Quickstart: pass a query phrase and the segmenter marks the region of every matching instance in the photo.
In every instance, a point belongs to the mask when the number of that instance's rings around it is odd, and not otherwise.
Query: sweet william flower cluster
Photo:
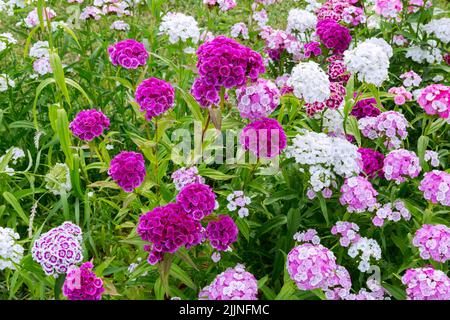
[[[432,225],[426,224],[416,231],[416,232],[412,242],[414,246],[415,246],[419,249],[421,258],[425,260],[430,259],[435,261],[444,263],[450,259],[450,229],[446,226],[441,224],[437,225]]]

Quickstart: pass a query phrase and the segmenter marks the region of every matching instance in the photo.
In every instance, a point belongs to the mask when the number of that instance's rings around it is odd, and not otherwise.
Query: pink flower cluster
[[[375,226],[380,227],[384,225],[385,220],[397,222],[402,218],[407,221],[410,220],[411,216],[410,212],[406,207],[403,201],[397,200],[393,203],[393,207],[390,203],[384,205],[380,208],[377,209],[375,217],[372,220],[372,222]]]
[[[202,177],[198,174],[198,170],[196,166],[191,166],[193,167],[186,168],[184,167],[179,169],[172,173],[171,179],[172,178],[175,185],[176,190],[181,190],[186,186],[190,184],[197,183],[201,183],[202,185],[205,181],[203,177]]]
[[[345,179],[344,183],[340,190],[342,194],[339,200],[342,205],[348,205],[348,211],[361,213],[365,211],[373,211],[378,205],[376,197],[378,193],[373,187],[371,183],[365,178],[360,176],[356,176],[349,178]]]
[[[329,280],[328,287],[324,289],[325,296],[329,300],[345,300],[349,296],[352,285],[351,277],[348,271],[345,267],[338,265],[333,275]]]
[[[321,46],[320,48],[320,43],[316,41],[312,41],[312,42],[305,43],[303,47],[304,51],[304,58],[310,58],[311,56],[312,55],[317,56],[316,57],[321,55],[322,53]]]
[[[383,162],[385,158],[383,154],[375,150],[368,148],[359,148],[358,151],[361,155],[362,161],[362,168],[365,175],[370,179],[378,177],[384,177],[383,168]]]
[[[137,88],[135,95],[136,96],[136,100],[140,107],[140,111],[145,112],[145,116],[148,121],[172,108],[174,104],[175,93],[174,89],[171,84],[163,80],[156,78],[150,78],[141,82]]]
[[[207,185],[200,183],[193,183],[185,186],[179,193],[176,198],[177,202],[180,206],[186,213],[191,218],[198,221],[211,214],[215,208],[216,205],[215,200],[216,196],[212,189]]]
[[[365,117],[374,117],[378,116],[381,112],[377,107],[377,103],[376,99],[372,98],[367,98],[369,99],[364,99],[358,100],[352,109],[352,110],[350,114],[354,116],[359,120]]]
[[[110,120],[100,111],[93,109],[88,110],[84,110],[78,113],[75,118],[70,124],[69,127],[73,134],[82,140],[90,141],[99,136],[104,132],[102,131],[109,129],[110,124]]]
[[[272,61],[279,61],[283,52],[287,52],[288,54],[292,55],[293,60],[297,61],[301,59],[301,50],[303,46],[301,42],[293,35],[286,31],[277,29],[267,26],[262,29],[260,33],[260,37],[265,41],[265,51]]]
[[[422,268],[408,269],[402,279],[402,283],[406,285],[407,287],[406,291],[408,300],[450,300],[450,278],[443,272],[430,267]]]
[[[153,265],[162,260],[165,253],[173,253],[183,246],[189,248],[200,243],[203,238],[203,228],[199,221],[195,220],[185,212],[179,204],[171,203],[164,206],[157,207],[150,211],[140,216],[137,232],[143,241],[147,241],[152,243],[152,245],[146,245],[143,249],[149,252],[148,263]]]
[[[359,229],[358,225],[354,223],[346,221],[339,221],[332,227],[331,232],[334,236],[335,235],[339,234],[340,236],[339,242],[342,247],[347,247],[351,244],[356,243],[361,238],[359,232],[358,234]]]
[[[403,7],[402,1],[400,0],[376,0],[375,3],[375,12],[380,15],[386,18],[397,18],[399,13],[402,11]]]
[[[282,127],[277,120],[269,118],[264,118],[253,122],[244,127],[240,135],[239,139],[245,150],[249,150],[258,157],[263,158],[272,158],[280,154],[282,150],[286,147],[287,143],[286,135]]]
[[[402,105],[406,103],[406,101],[412,101],[413,99],[413,95],[402,86],[400,87],[393,87],[388,90],[388,93],[394,94],[395,95],[394,99],[394,103],[397,105]]]
[[[82,231],[78,226],[70,222],[66,221],[62,225],[58,226],[43,234],[34,243],[32,249],[32,258],[41,265],[46,275],[52,275],[56,278],[60,274],[64,274],[68,271],[70,266],[75,265],[81,262],[83,258],[81,245],[82,239]]]
[[[236,90],[237,106],[240,113],[241,117],[249,119],[253,121],[270,115],[278,106],[280,102],[280,92],[276,85],[272,81],[264,79],[259,79],[254,83],[245,87],[241,87]]]
[[[365,23],[367,19],[362,8],[354,6],[350,6],[345,8],[344,7],[342,14],[342,19],[345,23],[350,24],[354,26],[356,26],[362,23]]]
[[[337,82],[330,82],[330,97],[323,102],[306,103],[305,106],[308,116],[312,117],[318,112],[322,111],[326,108],[333,109],[338,109],[342,103],[346,94],[346,89],[341,83]]]
[[[327,48],[332,49],[334,53],[338,54],[342,54],[348,48],[350,43],[352,39],[349,29],[341,25],[335,21],[331,19],[324,19],[318,21],[316,28],[316,33],[319,37],[321,41]]]
[[[108,173],[115,182],[126,192],[132,192],[136,188],[140,186],[144,180],[146,173],[145,162],[142,154],[136,152],[126,151],[122,151],[112,159],[110,163],[110,167]]]
[[[425,173],[424,177],[419,186],[419,190],[422,191],[425,199],[435,204],[439,203],[444,206],[450,206],[450,174],[443,171],[433,170],[433,171]]]
[[[98,278],[92,270],[93,266],[92,262],[84,262],[79,268],[74,266],[70,267],[67,274],[63,287],[63,294],[70,300],[101,300],[102,294],[105,290],[103,286],[103,282],[101,278]]]
[[[352,0],[347,1],[345,0],[327,0],[319,9],[317,12],[317,16],[318,20],[332,19],[334,21],[338,22],[342,20],[343,16],[344,9],[357,2],[358,1]]]
[[[348,81],[351,75],[350,74],[347,70],[347,69],[343,60],[342,61],[342,56],[338,55],[334,55],[329,58],[326,60],[330,62],[327,69],[327,74],[331,82],[340,82],[345,85]]]
[[[400,79],[403,79],[403,86],[406,87],[417,87],[421,84],[422,80],[422,79],[418,74],[411,70],[412,71],[409,71],[400,75]]]
[[[303,243],[310,242],[315,245],[320,244],[320,238],[317,234],[317,231],[314,229],[309,229],[307,230],[302,232],[298,232],[295,234],[294,235],[294,240],[300,243]]]
[[[434,115],[438,114],[440,118],[449,119],[450,111],[450,87],[440,84],[431,84],[421,91],[420,95],[417,100],[420,106],[424,109],[426,113],[430,115]]]
[[[223,11],[227,11],[233,9],[236,5],[236,0],[203,0],[203,3],[209,6],[213,6],[218,5],[220,10]]]
[[[386,180],[394,180],[398,184],[399,184],[405,181],[407,177],[416,178],[419,174],[421,170],[419,159],[414,152],[403,149],[397,149],[399,150],[394,150],[387,154],[384,160],[383,169],[385,176]]]
[[[141,66],[145,65],[149,55],[145,48],[143,44],[133,39],[126,39],[108,47],[108,51],[112,64],[116,66],[119,65],[127,69],[135,69]]]
[[[246,271],[244,265],[238,264],[233,268],[229,268],[217,276],[210,285],[202,289],[202,290],[199,294],[199,299],[204,300],[257,300],[258,286],[256,278],[250,273]]]
[[[206,228],[206,236],[210,243],[212,247],[218,250],[223,251],[228,250],[231,244],[237,241],[238,229],[235,223],[232,218],[226,215],[219,215],[218,220],[209,222]]]
[[[419,249],[421,258],[426,259],[431,259],[435,261],[444,263],[450,260],[450,228],[442,224],[434,225],[425,224],[419,229],[416,232],[412,242],[414,246]]]

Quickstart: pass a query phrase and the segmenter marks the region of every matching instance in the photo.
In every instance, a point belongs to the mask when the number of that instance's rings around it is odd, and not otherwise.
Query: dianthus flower
[[[216,196],[211,188],[207,185],[200,183],[193,183],[185,186],[179,193],[176,198],[177,202],[187,215],[191,217],[195,220],[202,220],[206,216],[210,215],[215,208],[216,204],[215,202]]]
[[[144,157],[140,153],[128,151],[122,151],[111,160],[110,167],[108,173],[115,182],[126,192],[132,192],[136,188],[140,186],[144,180],[146,173]]]
[[[49,58],[48,56],[44,56],[34,61],[33,65],[33,69],[37,74],[42,76],[53,72],[50,62]]]
[[[372,258],[377,261],[381,259],[381,249],[377,241],[373,239],[369,239],[365,237],[361,237],[357,242],[352,243],[348,251],[349,256],[355,259],[359,255],[358,261],[359,260],[358,268],[361,272],[365,272],[369,271],[371,267],[371,262],[370,264]]]
[[[427,114],[432,115],[440,115],[438,116],[445,119],[449,119],[450,111],[450,87],[440,84],[431,84],[421,91],[420,95],[417,100],[420,106],[424,109]]]
[[[16,270],[16,266],[20,263],[23,257],[24,248],[19,244],[17,242],[20,238],[19,234],[14,231],[13,229],[0,227],[0,270],[9,269]]]
[[[378,193],[373,187],[371,183],[365,178],[360,176],[354,176],[356,177],[347,178],[344,183],[340,190],[342,194],[339,200],[342,205],[348,205],[348,211],[361,213],[367,211],[373,211],[378,205],[376,197]]]
[[[388,19],[397,18],[399,14],[402,10],[403,9],[403,5],[401,0],[376,0],[375,3],[375,12],[380,15]]]
[[[414,178],[418,176],[421,170],[419,159],[414,152],[403,149],[397,149],[399,150],[394,150],[387,154],[384,160],[383,165],[383,169],[385,176],[386,180],[394,180],[398,184],[399,184],[405,181],[407,177]]]
[[[174,104],[175,94],[174,89],[171,84],[163,80],[153,77],[148,79],[143,80],[139,85],[136,90],[135,97],[136,95],[136,101],[140,107],[140,111],[145,112],[145,116],[148,121],[172,108]]]
[[[402,105],[406,103],[406,101],[412,101],[413,95],[402,86],[400,87],[393,87],[388,90],[388,93],[395,94],[394,101],[395,104],[398,105]]]
[[[238,229],[235,223],[232,218],[226,215],[219,215],[218,220],[214,220],[209,222],[206,228],[206,237],[210,242],[211,246],[216,249],[222,251],[226,251],[232,243],[236,242],[238,234]]]
[[[423,192],[423,195],[426,200],[430,201],[435,204],[440,204],[444,206],[450,206],[450,174],[444,171],[433,170],[433,171],[425,173],[424,177],[419,186],[419,190]]]
[[[278,106],[280,101],[280,94],[279,90],[275,84],[269,80],[263,79],[258,79],[257,82],[245,87],[241,87],[236,90],[237,106],[240,113],[241,117],[249,119],[253,121],[262,118],[266,117],[272,113]]]
[[[418,74],[411,70],[412,71],[409,71],[400,75],[400,79],[403,79],[403,86],[408,88],[409,87],[417,87],[421,84],[422,80],[422,79]]]
[[[323,102],[306,103],[305,106],[308,116],[312,117],[318,112],[322,111],[327,108],[334,110],[339,108],[343,101],[346,94],[346,89],[341,83],[337,82],[330,82],[330,96]]]
[[[251,203],[251,201],[250,197],[244,195],[244,192],[240,190],[236,190],[229,194],[226,199],[228,200],[227,209],[230,211],[234,211],[239,207],[238,213],[239,217],[243,218],[248,216],[249,214],[249,210],[245,207]]]
[[[70,124],[69,127],[73,134],[82,140],[90,141],[94,139],[95,137],[99,137],[103,132],[109,128],[110,122],[108,118],[100,111],[93,109],[88,110],[84,110],[78,113],[75,118]]]
[[[348,48],[350,43],[352,39],[349,29],[343,26],[331,19],[325,19],[321,20],[317,23],[316,32],[319,37],[321,41],[327,48],[332,49],[335,54],[341,54]]]
[[[251,273],[247,272],[242,264],[238,264],[233,268],[229,268],[221,274],[217,275],[211,284],[204,288],[202,290],[199,294],[199,300],[257,300],[258,288],[257,280]]]
[[[135,69],[139,67],[145,65],[149,55],[145,48],[143,44],[133,39],[128,39],[118,42],[113,45],[108,47],[108,51],[112,64],[115,66],[119,65],[127,69]]]
[[[260,36],[265,42],[265,51],[268,55],[272,61],[279,61],[284,51],[293,57],[291,58],[295,61],[299,61],[302,56],[301,52],[302,50],[303,44],[292,34],[283,30],[275,29],[268,27],[264,27],[260,32]]]
[[[194,183],[204,183],[205,181],[203,177],[198,174],[198,170],[196,166],[194,166],[187,168],[183,167],[179,169],[174,172],[173,173],[171,177],[172,178],[175,185],[176,190],[178,190],[178,191],[182,189],[187,185]]]
[[[317,21],[317,17],[312,13],[305,10],[294,8],[289,11],[287,22],[287,32],[291,33],[292,32],[297,32],[301,34],[309,31],[313,31],[316,27]]]
[[[450,278],[443,272],[430,267],[422,268],[408,269],[402,279],[402,283],[406,285],[407,287],[406,291],[408,300],[450,300]]]
[[[46,175],[44,179],[46,183],[45,187],[49,190],[55,195],[60,195],[64,193],[68,193],[72,187],[69,167],[64,163],[56,163],[49,171]]]
[[[439,167],[440,163],[439,159],[439,155],[437,152],[430,150],[426,150],[425,152],[424,159],[425,161],[430,162],[431,166],[434,167]]]
[[[220,101],[220,97],[219,92],[221,87],[217,85],[209,85],[206,78],[201,77],[195,79],[192,87],[191,92],[193,96],[202,108],[207,108],[213,105],[217,105]]]
[[[384,225],[385,220],[397,222],[402,218],[407,221],[410,220],[411,216],[410,212],[406,207],[403,201],[399,200],[396,200],[393,205],[389,203],[384,205],[380,208],[377,209],[375,217],[373,217],[372,222],[375,226],[380,227]]]
[[[186,213],[179,204],[170,203],[164,206],[157,207],[150,211],[140,216],[137,232],[143,241],[151,242],[151,245],[145,245],[144,250],[149,252],[148,263],[154,265],[159,261],[163,260],[165,253],[175,253],[180,247],[185,246],[187,249],[202,242],[203,236],[203,228],[199,221],[194,220],[191,216]]]
[[[294,234],[293,239],[298,242],[301,243],[305,243],[309,242],[313,244],[313,245],[317,245],[320,244],[320,238],[317,234],[317,231],[314,229],[309,229],[307,230],[302,232],[298,232]]]
[[[232,26],[231,29],[230,33],[233,38],[238,38],[240,34],[241,35],[243,39],[249,39],[248,29],[245,23],[241,22],[239,23],[237,23]]]
[[[342,14],[342,19],[345,23],[350,24],[354,26],[364,23],[367,21],[367,17],[365,16],[364,11],[362,8],[354,6],[351,6],[344,8]]]
[[[316,41],[310,41],[312,42],[305,43],[303,47],[304,51],[304,56],[305,58],[309,58],[312,56],[310,55],[319,56],[322,54],[322,51],[320,47],[320,43]]]
[[[363,171],[366,176],[370,179],[377,177],[383,177],[384,173],[383,172],[383,162],[385,158],[383,154],[375,150],[368,148],[359,148],[358,151],[361,155],[363,167]]]
[[[330,97],[330,82],[327,76],[317,63],[310,61],[308,62],[302,62],[293,68],[291,75],[287,83],[288,85],[293,87],[294,91],[294,95],[300,99],[303,99],[306,103],[323,102]]]
[[[331,232],[334,236],[335,235],[339,234],[340,236],[339,242],[342,247],[348,247],[350,244],[355,243],[360,239],[360,236],[358,232],[360,227],[356,224],[351,222],[343,221],[339,221],[332,227]]]
[[[38,25],[40,22],[37,10],[37,8],[34,8],[31,12],[30,11],[24,21],[27,28],[32,28]],[[43,21],[46,26],[47,22],[47,18],[50,20],[57,16],[54,10],[50,8],[45,8],[45,12],[43,12]]]
[[[450,41],[450,18],[446,17],[445,18],[435,19],[432,20],[428,23],[423,26],[423,30],[429,35],[435,34],[434,35],[435,37],[445,44],[448,44]]]
[[[170,12],[162,17],[162,21],[159,29],[160,33],[168,36],[170,44],[174,44],[180,41],[183,42],[187,42],[189,39],[194,45],[199,41],[200,33],[197,21],[191,16],[184,15],[183,13],[176,13]]]
[[[330,81],[335,82],[340,82],[344,84],[346,84],[351,76],[349,72],[348,72],[344,62],[340,56],[336,55],[335,55],[331,57],[326,60],[330,62],[328,66],[327,73],[328,76]]]
[[[431,259],[435,261],[444,263],[450,259],[450,228],[444,225],[440,224],[436,225],[432,225],[424,224],[421,228],[417,230],[413,239],[412,244],[419,249],[421,258],[426,259]]]
[[[352,283],[350,275],[348,271],[345,267],[338,265],[333,276],[329,280],[328,286],[324,290],[325,295],[328,300],[342,300],[346,299],[346,297],[350,295],[350,291],[351,289]]]
[[[79,268],[75,266],[71,266],[68,271],[64,283],[62,291],[64,295],[70,300],[101,300],[102,294],[105,290],[103,286],[103,282],[101,278],[97,277],[93,271],[92,272],[93,264],[90,262],[84,262]]]
[[[209,6],[211,6],[218,5],[220,10],[222,11],[226,11],[230,10],[236,6],[236,0],[203,0],[203,3]]]
[[[82,231],[77,225],[66,221],[61,225],[43,234],[34,242],[31,250],[33,260],[39,263],[42,267],[46,275],[53,275],[56,279],[59,274],[65,274],[71,266],[80,263],[83,259],[81,243],[82,241]]]
[[[277,120],[269,118],[264,118],[253,122],[245,126],[242,130],[239,138],[241,143],[245,150],[248,150],[258,157],[265,158],[272,158],[280,154],[282,150],[286,147],[286,136],[282,126],[281,126]]]
[[[100,20],[103,15],[104,15],[103,11],[99,8],[94,6],[88,6],[84,8],[80,14],[80,20],[87,20],[91,18],[95,20]]]
[[[116,20],[118,21],[114,21],[110,26],[110,30],[127,31],[131,30],[130,29],[130,25],[122,20]]]

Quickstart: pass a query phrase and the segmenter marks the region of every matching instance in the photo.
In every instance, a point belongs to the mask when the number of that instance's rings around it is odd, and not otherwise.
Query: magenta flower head
[[[202,220],[206,216],[210,215],[214,211],[216,204],[215,202],[216,196],[211,188],[207,185],[200,183],[193,183],[184,187],[179,193],[176,198],[177,202],[184,211],[191,217],[195,220]]]
[[[340,82],[345,85],[348,81],[351,75],[347,70],[346,66],[343,60],[343,56],[341,55],[333,55],[326,60],[330,62],[327,69],[327,74],[331,82]]]
[[[439,203],[444,206],[450,206],[450,173],[443,171],[433,170],[433,171],[425,173],[424,177],[419,186],[419,190],[423,192],[423,195],[426,200],[430,201],[435,204]]]
[[[243,146],[245,150],[249,150],[258,157],[263,158],[272,158],[280,154],[281,152],[287,145],[285,132],[277,120],[269,118],[265,118],[253,122],[244,127],[240,135],[240,142]]]
[[[229,268],[225,271],[217,276],[210,285],[204,288],[199,294],[199,300],[257,300],[258,288],[257,280],[251,273],[247,272],[242,264],[238,264],[233,268]]]
[[[313,41],[304,44],[304,57],[306,58],[310,58],[312,54],[313,55],[316,56],[320,56],[322,53],[322,51],[320,47],[320,43],[315,41]]]
[[[100,111],[93,109],[88,110],[84,110],[78,113],[73,121],[70,123],[69,127],[73,134],[82,140],[89,141],[93,140],[95,138],[100,136],[105,130],[109,129],[110,124],[110,120]]]
[[[417,100],[420,106],[424,109],[427,114],[432,115],[440,115],[438,116],[445,119],[449,119],[450,113],[450,87],[440,84],[431,84],[421,91],[420,95]]]
[[[238,229],[235,223],[232,218],[226,215],[219,215],[218,220],[209,222],[206,228],[206,236],[209,240],[212,247],[218,250],[222,251],[226,251],[232,243],[234,243],[237,239],[238,233]]]
[[[399,184],[405,181],[407,177],[416,178],[419,174],[421,170],[419,159],[414,152],[403,149],[397,149],[399,150],[394,150],[387,154],[384,160],[383,171],[387,180],[394,180],[398,184]]]
[[[39,239],[34,242],[32,249],[32,258],[41,265],[46,275],[53,275],[56,279],[59,274],[65,274],[71,266],[80,263],[83,259],[81,243],[82,241],[82,231],[78,226],[70,222],[66,221],[61,225],[41,235]]]
[[[348,205],[347,212],[356,212],[361,213],[367,211],[373,211],[378,205],[376,197],[378,193],[373,187],[371,183],[365,178],[360,176],[357,176],[345,179],[343,186],[341,188],[341,196],[339,200],[342,205]]]
[[[316,32],[319,37],[321,41],[327,48],[332,49],[334,53],[338,54],[342,54],[348,48],[350,43],[352,39],[349,29],[341,25],[335,21],[331,19],[326,19],[318,21],[316,28]]]
[[[240,112],[241,117],[252,120],[256,120],[270,115],[278,106],[280,102],[280,92],[277,86],[269,80],[263,79],[259,79],[254,83],[245,87],[241,87],[236,90],[237,103],[237,107]]]
[[[412,242],[414,246],[418,248],[422,259],[431,259],[435,261],[444,263],[450,259],[450,229],[446,226],[441,224],[435,225],[430,225],[426,224],[416,231],[415,236]]]
[[[142,240],[152,243],[144,247],[145,251],[149,251],[148,263],[153,265],[162,260],[165,253],[175,253],[180,247],[184,246],[188,249],[193,246],[201,243],[203,236],[203,228],[200,223],[184,212],[180,205],[175,203],[170,203],[164,206],[157,207],[150,211],[140,216],[137,232]]]
[[[141,66],[145,65],[149,55],[145,48],[143,44],[133,39],[128,39],[119,42],[107,48],[110,58],[110,60],[114,66],[119,65],[127,69],[135,69]]]
[[[358,151],[361,155],[362,160],[363,168],[362,167],[364,173],[368,178],[372,179],[378,177],[383,177],[384,173],[383,172],[383,162],[385,158],[383,154],[375,150],[368,148],[359,148]]]
[[[377,107],[377,103],[376,99],[372,98],[367,98],[369,99],[364,99],[357,101],[352,110],[350,114],[357,118],[358,120],[365,117],[374,117],[378,116],[381,112]],[[355,98],[357,96],[356,92],[355,94]]]
[[[219,92],[220,90],[220,86],[212,84],[209,84],[206,78],[201,77],[195,79],[193,85],[191,89],[191,93],[196,100],[202,108],[207,108],[213,105],[217,105],[220,101],[220,96]]]
[[[111,160],[110,167],[108,173],[115,182],[126,192],[132,192],[133,190],[141,185],[146,175],[145,162],[142,154],[136,152],[126,151],[122,151]]]
[[[146,112],[145,118],[149,121],[154,117],[159,115],[165,112],[169,109],[173,107],[174,103],[175,93],[174,89],[171,84],[163,80],[155,78],[150,78],[141,82],[137,88],[135,95],[136,97],[136,101],[139,105],[142,112]]]
[[[407,286],[406,292],[408,300],[450,300],[450,279],[445,273],[440,270],[436,270],[431,267],[408,269],[402,279],[402,283]]]
[[[103,282],[102,279],[98,278],[92,270],[93,266],[92,262],[84,262],[79,268],[75,266],[71,266],[68,271],[63,287],[63,295],[67,297],[70,300],[101,300],[102,294],[105,290],[103,286]]]

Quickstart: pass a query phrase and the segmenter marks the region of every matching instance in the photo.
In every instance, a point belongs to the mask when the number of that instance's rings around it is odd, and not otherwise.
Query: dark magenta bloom
[[[133,39],[128,39],[119,42],[107,48],[112,64],[116,66],[119,65],[127,69],[135,69],[141,66],[145,65],[149,55],[145,48],[143,44]]]
[[[244,127],[240,136],[240,141],[245,150],[249,150],[258,157],[265,158],[272,158],[280,154],[281,152],[287,145],[285,132],[277,120],[269,118],[265,118],[251,123]]]
[[[371,179],[377,177],[384,177],[383,168],[384,158],[385,158],[383,154],[375,150],[368,148],[359,148],[358,151],[361,155],[363,167],[363,172]]]
[[[67,275],[63,287],[63,294],[70,300],[101,300],[102,294],[105,290],[103,286],[103,282],[102,279],[98,278],[92,270],[93,266],[92,262],[84,262],[80,267],[72,266],[67,273]]]
[[[78,113],[75,118],[70,124],[69,127],[73,134],[81,140],[90,141],[99,136],[106,130],[109,129],[110,124],[110,120],[100,111],[93,109],[88,110],[84,110]]]
[[[341,54],[348,48],[350,43],[352,39],[349,29],[341,25],[335,21],[331,19],[326,19],[318,21],[316,28],[316,32],[319,37],[321,41],[327,48],[332,49],[334,53]]]
[[[165,253],[175,253],[180,247],[185,246],[187,249],[202,242],[203,236],[203,228],[199,221],[195,220],[185,212],[179,204],[174,203],[170,203],[164,206],[157,207],[150,211],[140,216],[137,232],[143,241],[151,242],[151,245],[147,245],[144,249],[149,252],[148,262],[153,265],[162,260]]]
[[[312,41],[314,42],[311,42],[304,44],[304,56],[305,58],[309,58],[312,56],[310,55],[319,56],[322,54],[322,51],[320,47],[320,43],[318,42]]]
[[[340,82],[345,85],[348,81],[351,75],[350,74],[347,70],[345,64],[341,55],[333,55],[326,60],[330,62],[328,66],[327,74],[331,82]]]
[[[358,101],[353,108],[350,114],[356,117],[358,120],[365,117],[374,117],[378,116],[381,112],[377,107],[377,103],[376,99],[372,98],[367,98],[369,99],[363,99]]]
[[[127,151],[123,151],[120,153],[111,160],[110,167],[108,173],[115,182],[126,192],[132,192],[136,188],[140,186],[144,180],[146,173],[145,162],[142,154],[135,152]]]
[[[212,247],[218,250],[223,251],[227,250],[229,246],[237,240],[238,233],[238,229],[233,219],[226,215],[219,215],[218,220],[209,222],[206,228],[206,236],[209,240]]]
[[[184,211],[191,217],[196,220],[202,220],[206,216],[210,215],[213,211],[216,205],[215,201],[216,197],[212,189],[207,185],[200,183],[194,183],[186,186],[180,191],[176,198],[177,202]]]
[[[221,99],[219,94],[220,90],[220,86],[208,84],[205,78],[196,78],[191,89],[191,93],[196,100],[202,108],[207,108],[213,105],[217,105]]]
[[[154,117],[159,115],[165,112],[169,109],[173,107],[175,95],[175,91],[171,84],[163,80],[156,78],[150,78],[141,82],[141,83],[137,88],[135,95],[136,97],[136,101],[139,105],[141,111],[146,113],[145,118],[149,121]]]

